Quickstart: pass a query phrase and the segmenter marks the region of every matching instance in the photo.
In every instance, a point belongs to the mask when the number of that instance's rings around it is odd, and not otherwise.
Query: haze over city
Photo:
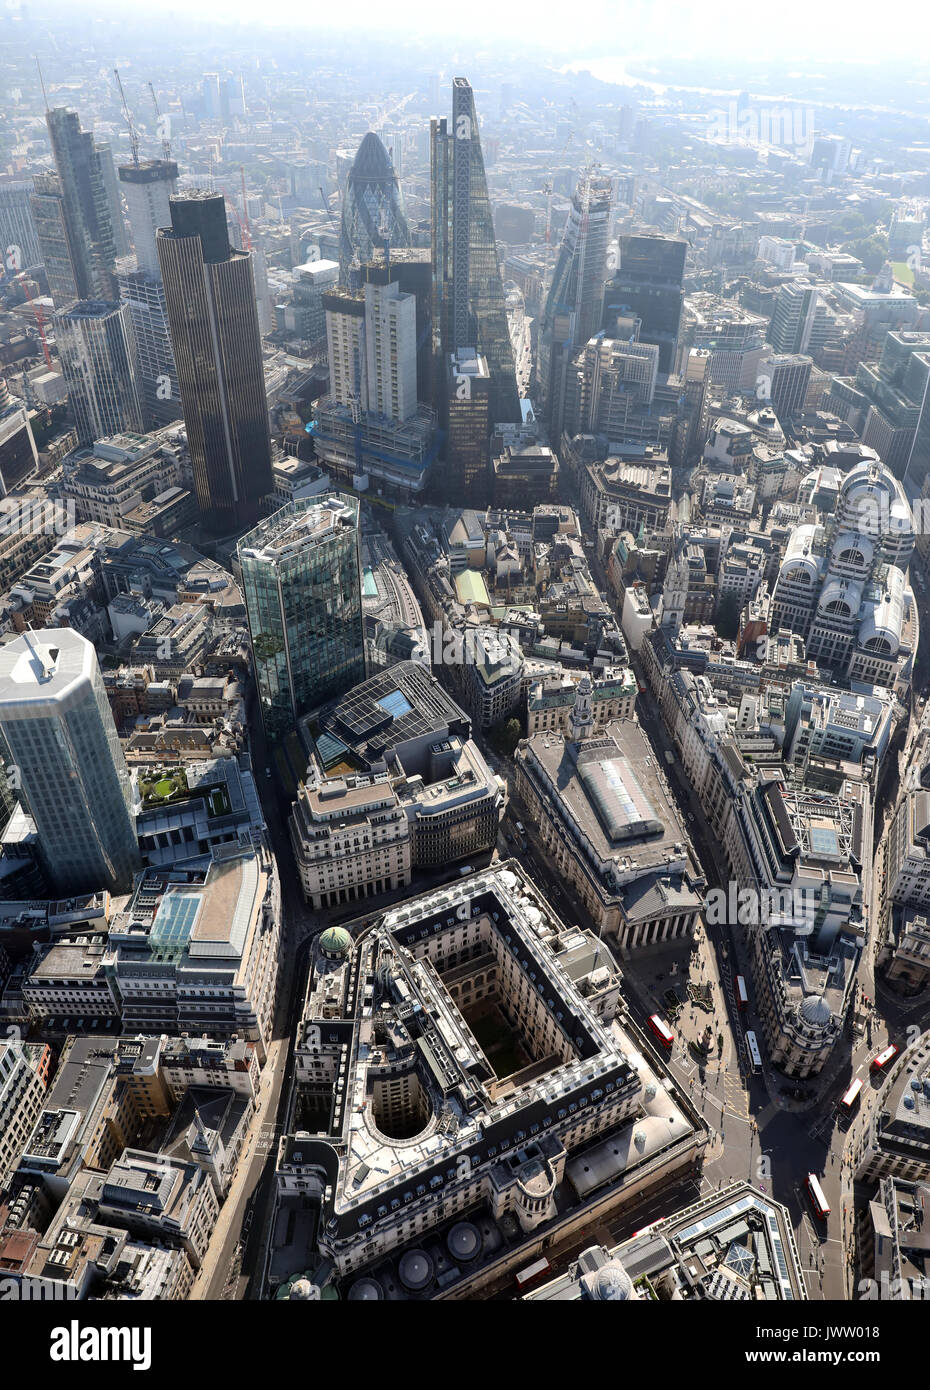
[[[214,0],[152,8],[7,0],[0,40],[0,1300],[16,1303],[42,1368],[111,1360],[162,1375],[192,1301],[205,1332],[185,1352],[198,1370],[233,1370],[245,1327],[281,1338],[286,1302],[637,1302],[628,1317],[743,1376],[754,1363],[896,1366],[885,1306],[930,1295],[930,647],[930,99],[927,15],[863,17],[839,3],[703,10],[674,3],[354,6],[345,13]]]

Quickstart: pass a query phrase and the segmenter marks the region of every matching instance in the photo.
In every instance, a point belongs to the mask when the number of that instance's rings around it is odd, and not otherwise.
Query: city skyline
[[[876,23],[831,3],[759,17],[728,3],[711,16],[675,3],[443,8],[310,13],[288,0],[266,11],[210,0],[152,11],[10,0],[0,52],[0,1299],[16,1303],[34,1364],[108,1358],[164,1374],[185,1301],[200,1305],[203,1336],[185,1345],[193,1370],[233,1368],[246,1324],[280,1339],[285,1302],[629,1302],[644,1330],[673,1328],[684,1356],[750,1378],[758,1362],[903,1370],[909,1342],[886,1305],[930,1298],[930,92],[920,62],[924,15]]]

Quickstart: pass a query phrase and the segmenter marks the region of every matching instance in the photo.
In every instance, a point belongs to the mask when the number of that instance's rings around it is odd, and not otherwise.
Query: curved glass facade
[[[370,131],[363,139],[348,177],[343,207],[340,234],[340,271],[342,280],[349,284],[353,262],[363,264],[372,259],[375,252],[387,240],[391,247],[409,247],[409,233],[402,194],[388,154],[378,136]]]

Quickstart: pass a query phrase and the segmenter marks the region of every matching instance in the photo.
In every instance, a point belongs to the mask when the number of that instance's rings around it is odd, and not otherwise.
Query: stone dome
[[[631,1278],[620,1261],[613,1258],[597,1271],[595,1286],[595,1297],[602,1301],[623,1301],[631,1299],[633,1295],[633,1287]]]
[[[481,1246],[481,1238],[478,1230],[471,1222],[461,1222],[454,1225],[447,1237],[447,1246],[453,1257],[462,1260],[471,1260],[479,1253]]]
[[[831,1008],[820,994],[806,997],[800,1008],[801,1016],[807,1023],[815,1025],[824,1025],[829,1023],[833,1017]]]

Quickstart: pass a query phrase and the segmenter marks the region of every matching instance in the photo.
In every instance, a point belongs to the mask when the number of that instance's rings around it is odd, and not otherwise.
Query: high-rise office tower
[[[290,301],[276,304],[273,309],[275,330],[308,343],[316,343],[326,335],[326,325],[323,296],[338,289],[339,267],[337,262],[317,260],[295,266],[293,273],[293,284]]]
[[[620,237],[618,268],[606,285],[602,323],[609,336],[613,336],[617,317],[633,315],[641,320],[639,341],[659,347],[659,373],[666,374],[674,372],[684,296],[683,283],[687,241],[664,236],[624,235]]]
[[[103,142],[94,142],[98,157],[111,220],[116,257],[120,258],[130,254],[131,248],[123,210],[120,185],[118,179],[111,146]]]
[[[203,113],[208,119],[221,120],[228,123],[231,117],[230,96],[230,82],[228,76],[215,73],[206,73],[203,77],[201,86]]]
[[[92,133],[82,131],[77,113],[63,108],[56,108],[45,112],[63,204],[64,218],[74,271],[78,298],[92,300],[115,300],[117,296],[115,269],[117,247],[105,165],[108,160],[112,171],[112,157],[107,147],[103,152],[96,146]]]
[[[330,396],[344,406],[357,403],[360,411],[380,415],[391,421],[406,421],[417,411],[416,334],[416,301],[414,295],[401,293],[395,282],[384,286],[366,282],[364,291],[338,292],[324,296],[330,371]]]
[[[384,249],[376,249],[372,260],[361,266],[362,282],[386,286],[395,282],[401,292],[415,296],[416,314],[417,399],[422,402],[432,402],[434,397],[431,330],[432,314],[431,258],[429,249],[420,247],[401,249],[390,247],[386,257]]]
[[[0,649],[0,737],[6,766],[18,769],[17,793],[36,826],[40,857],[51,888],[59,897],[106,888],[115,893],[127,892],[140,862],[134,822],[132,786],[92,644],[72,629],[45,629],[39,632],[26,631]]]
[[[422,491],[435,454],[435,412],[417,398],[417,296],[401,292],[395,281],[382,285],[369,281],[362,290],[345,289],[323,294],[330,372],[330,392],[315,404],[312,431],[317,458],[331,477],[357,488],[389,489],[392,496]]]
[[[272,332],[274,327],[272,302],[264,252],[257,246],[252,247],[252,265],[255,288],[256,308],[261,337]]]
[[[586,172],[575,190],[542,316],[542,330],[549,331],[558,316],[565,316],[573,345],[583,344],[599,330],[607,271],[606,262],[612,203],[612,181],[608,178],[600,178]]]
[[[454,78],[451,130],[445,119],[431,121],[431,167],[434,346],[444,381],[449,357],[459,349],[470,347],[486,359],[490,378],[490,423],[521,420],[521,413],[506,308],[472,88],[465,78]]]
[[[271,451],[268,413],[250,253],[231,249],[222,194],[194,191],[170,198],[171,227],[157,232],[157,249],[165,290],[171,337],[196,488],[203,524],[218,533],[230,532],[257,520],[262,499],[272,490]]]
[[[906,389],[908,397],[917,405],[919,411],[911,447],[904,474],[904,483],[910,497],[930,496],[930,391],[930,352],[913,354],[906,375]],[[927,540],[920,534],[918,544],[922,554],[926,553]]]
[[[575,353],[566,374],[568,379],[563,406],[565,432],[570,436],[581,434],[604,435],[609,450],[619,449],[624,445],[655,445],[659,439],[660,415],[653,408],[657,382],[660,349],[654,344],[613,340],[600,334]]]
[[[56,308],[62,309],[81,297],[78,282],[78,268],[74,257],[66,219],[64,198],[57,173],[44,171],[35,175],[33,192],[30,197],[30,208],[35,226],[41,261],[45,267],[51,297]]]
[[[21,179],[2,176],[0,180],[0,262],[10,273],[40,265],[42,258],[30,202],[34,184],[31,179]]]
[[[366,311],[366,342],[369,410],[398,421],[406,420],[417,411],[416,337],[416,301],[413,295],[401,293],[396,282],[384,286],[368,283],[364,287]]]
[[[285,736],[305,714],[362,680],[366,674],[361,585],[359,501],[351,497],[331,494],[294,502],[266,518],[239,540],[238,554],[253,651],[253,665],[266,735],[273,740]]]
[[[768,399],[779,419],[803,410],[813,365],[812,359],[807,355],[799,354],[771,354],[761,359],[758,370],[757,393],[760,399]]]
[[[445,419],[447,434],[446,457],[447,461],[445,501],[470,507],[485,507],[490,501],[493,481],[490,469],[489,437],[491,428],[490,409],[491,382],[487,361],[472,349],[463,348],[450,355],[447,373],[447,401]]]
[[[139,387],[146,429],[153,429],[181,418],[182,403],[170,333],[165,292],[161,279],[132,269],[132,260],[128,258],[118,265],[118,283],[121,302],[128,308],[136,345]]]
[[[340,268],[343,281],[349,285],[360,272],[360,265],[371,259],[374,249],[387,241],[392,248],[409,246],[409,233],[403,199],[396,174],[384,145],[376,134],[368,132],[363,139],[348,175],[343,203],[340,233]]]
[[[157,229],[171,226],[170,198],[177,192],[178,166],[174,161],[167,159],[151,159],[119,166],[118,173],[121,190],[126,202],[138,270],[161,280],[161,273],[156,246]]]
[[[805,354],[811,345],[813,332],[821,302],[816,288],[802,282],[782,284],[777,293],[767,339],[777,354]]]
[[[177,189],[177,165],[169,159],[153,159],[119,166],[119,182],[126,202],[135,251],[134,261],[120,261],[117,265],[120,299],[128,305],[136,341],[143,406],[147,427],[152,428],[178,419],[182,413],[176,366],[171,344],[166,301],[156,247],[157,228],[171,226],[170,199]]]
[[[606,262],[612,207],[612,184],[610,179],[598,178],[589,173],[580,180],[573,197],[561,245],[546,300],[540,326],[541,373],[551,437],[557,445],[561,437],[565,372],[569,368],[574,350],[588,342],[600,327],[607,270]]]
[[[70,404],[80,444],[88,444],[117,433],[143,431],[143,418],[134,335],[128,306],[120,303],[79,301],[52,316],[63,373],[68,386]]]

